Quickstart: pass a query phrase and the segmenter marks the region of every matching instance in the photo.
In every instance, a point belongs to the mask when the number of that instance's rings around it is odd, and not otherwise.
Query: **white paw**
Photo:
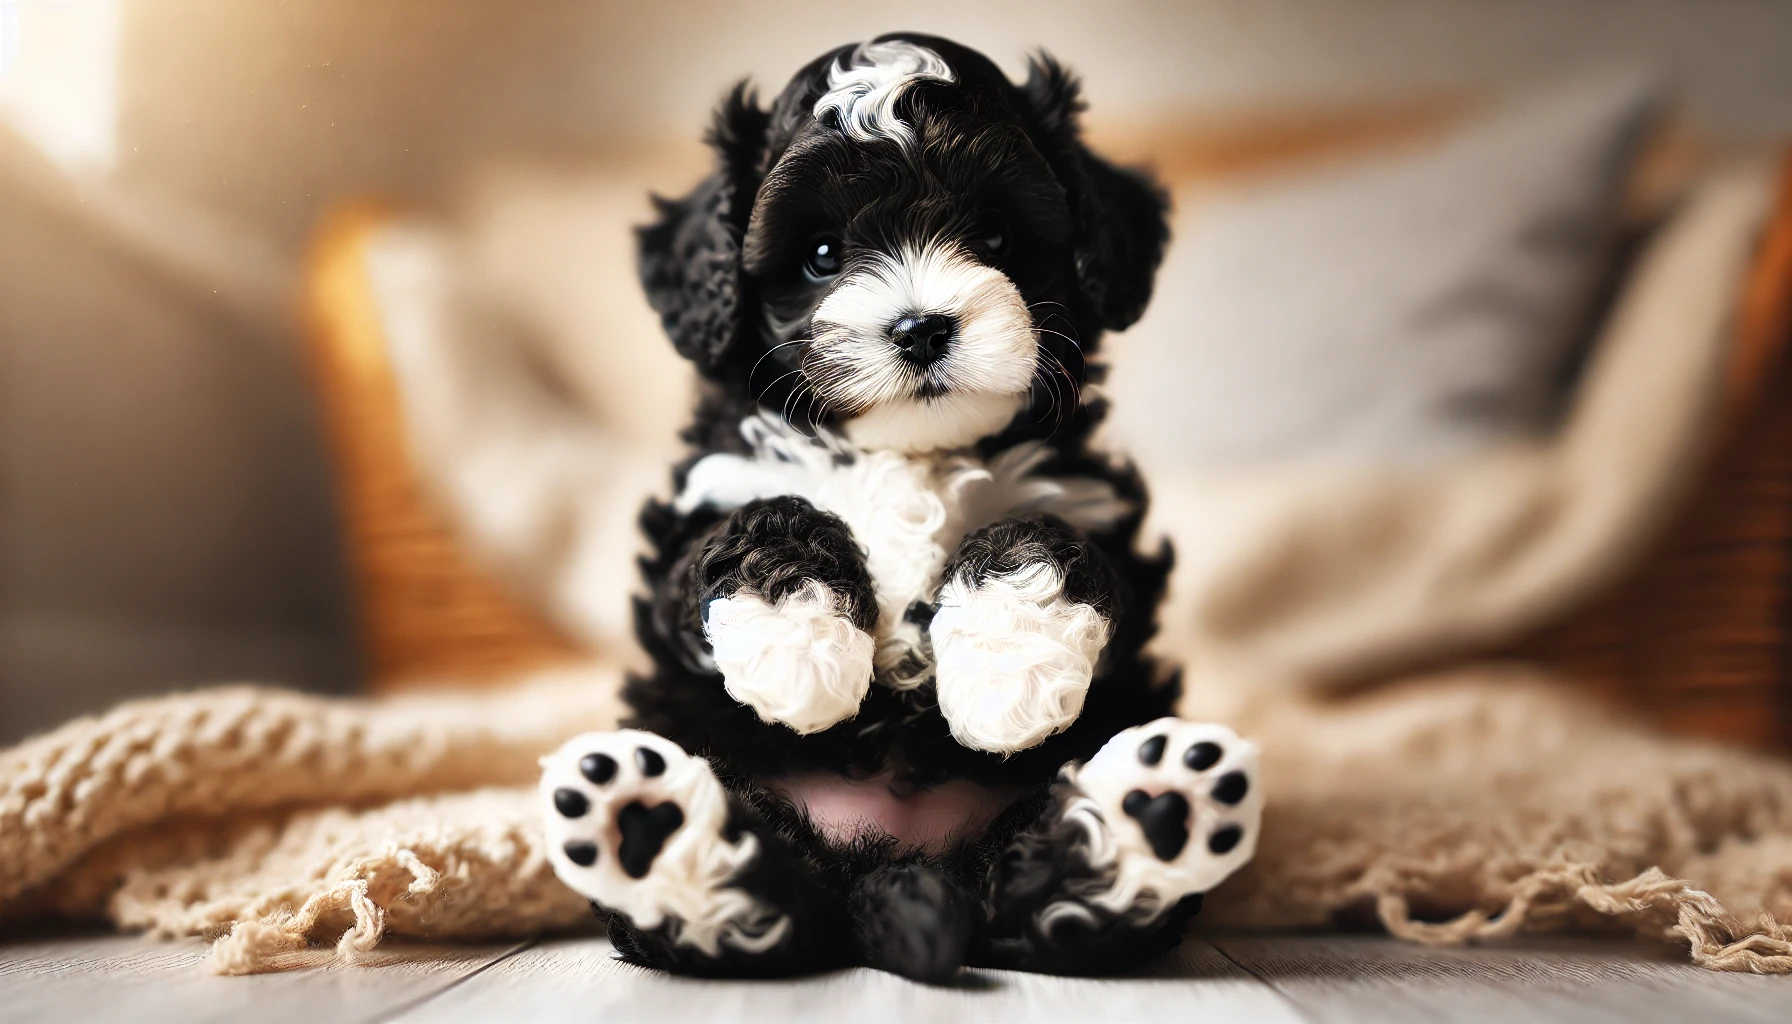
[[[872,638],[841,613],[833,591],[818,581],[809,581],[774,605],[756,595],[745,592],[711,601],[704,611],[704,630],[729,695],[754,709],[763,721],[783,723],[802,735],[819,731],[853,716],[869,690],[875,644]]]
[[[638,928],[652,930],[670,922],[676,941],[716,956],[720,941],[747,952],[760,952],[778,943],[790,926],[789,919],[728,882],[758,853],[758,839],[749,832],[730,842],[724,835],[728,814],[726,794],[705,760],[689,756],[674,743],[649,732],[627,730],[579,735],[542,760],[541,793],[549,857],[559,878],[586,898],[628,917]]]
[[[1136,907],[1155,914],[1188,894],[1205,893],[1250,860],[1256,845],[1262,806],[1257,747],[1224,726],[1166,718],[1116,734],[1086,765],[1066,768],[1065,776],[1079,792],[1066,808],[1066,818],[1077,821],[1089,834],[1092,863],[1115,871],[1111,888],[1091,900],[1117,913]]]
[[[933,647],[939,705],[956,741],[970,748],[1005,753],[1026,749],[1071,725],[1081,712],[1095,666],[1108,635],[1108,623],[1093,607],[1065,599],[1061,574],[1052,565],[1041,563],[973,585],[956,576],[942,587],[938,609],[928,627]]]

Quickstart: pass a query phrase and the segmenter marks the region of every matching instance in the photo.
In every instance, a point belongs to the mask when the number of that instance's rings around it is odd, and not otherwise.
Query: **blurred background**
[[[627,280],[627,225],[644,216],[646,191],[682,192],[707,165],[698,135],[722,90],[744,75],[775,92],[793,70],[830,46],[904,28],[946,35],[980,49],[1017,75],[1029,50],[1044,46],[1086,78],[1091,136],[1117,158],[1156,164],[1186,198],[1182,180],[1347,138],[1417,132],[1466,105],[1584,70],[1639,69],[1666,84],[1685,151],[1762,152],[1792,137],[1792,4],[1761,0],[1178,0],[1090,3],[917,0],[900,7],[820,3],[387,0],[0,0],[0,743],[128,696],[219,680],[253,679],[346,693],[366,684],[361,602],[345,552],[342,498],[307,357],[307,289],[325,227],[346,210],[377,208],[443,218],[530,180],[530,195],[579,193],[572,252],[542,251],[516,272],[581,292],[575,265]],[[638,297],[621,285],[588,311],[616,347],[665,346]]]

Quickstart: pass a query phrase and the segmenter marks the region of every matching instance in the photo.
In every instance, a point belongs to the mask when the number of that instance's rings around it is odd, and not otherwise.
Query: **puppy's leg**
[[[1120,732],[1084,766],[1067,766],[1042,817],[1004,850],[990,869],[986,894],[987,921],[974,958],[978,964],[1060,973],[1099,973],[1131,967],[1176,946],[1202,895],[1247,862],[1254,851],[1261,812],[1256,747],[1224,727],[1168,718]]]
[[[611,935],[625,960],[682,973],[718,976],[780,976],[830,968],[851,962],[852,934],[847,906],[813,879],[802,859],[742,801],[725,791],[706,760],[689,756],[674,743],[648,732],[625,730],[576,736],[543,760],[541,791],[549,857],[559,878],[609,916]]]
[[[763,721],[781,723],[802,734],[820,731],[854,715],[867,692],[871,676],[876,606],[863,557],[843,520],[793,496],[754,502],[735,511],[698,545],[690,570],[691,593],[697,601],[702,630],[729,695],[754,709]]]
[[[1055,516],[1004,520],[968,535],[946,568],[937,608],[928,627],[935,661],[938,704],[956,739],[967,747],[1005,754],[1025,749],[1068,727],[1079,715],[1119,605],[1118,583],[1104,556],[1082,534]]]

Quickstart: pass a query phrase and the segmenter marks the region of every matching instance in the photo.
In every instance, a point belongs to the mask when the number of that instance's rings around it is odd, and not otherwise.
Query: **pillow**
[[[1606,76],[1513,101],[1419,150],[1301,176],[1207,202],[1178,218],[1177,237],[1145,320],[1115,345],[1116,434],[1146,463],[1177,465],[1288,458],[1420,463],[1548,429],[1559,404],[1561,385],[1617,247],[1620,195],[1657,104],[1657,90],[1643,78]]]

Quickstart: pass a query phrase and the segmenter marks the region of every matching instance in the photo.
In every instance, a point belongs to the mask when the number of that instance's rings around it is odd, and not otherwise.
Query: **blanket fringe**
[[[206,966],[211,973],[223,975],[244,975],[279,970],[283,955],[307,949],[322,930],[321,924],[327,915],[346,911],[353,915],[353,924],[336,939],[335,948],[337,958],[352,963],[377,946],[386,933],[386,910],[371,898],[367,878],[344,880],[308,898],[297,912],[278,911],[265,917],[239,920],[226,935],[214,942]]]
[[[1377,916],[1391,935],[1429,945],[1451,946],[1510,937],[1538,918],[1564,914],[1576,904],[1614,918],[1664,911],[1673,913],[1673,924],[1656,929],[1642,928],[1662,938],[1685,940],[1694,964],[1711,970],[1768,974],[1792,974],[1792,932],[1764,911],[1747,925],[1708,893],[1653,866],[1629,880],[1613,883],[1597,883],[1599,865],[1582,861],[1537,870],[1514,882],[1513,895],[1499,911],[1470,910],[1442,923],[1414,920],[1406,895],[1387,889],[1376,894]]]

